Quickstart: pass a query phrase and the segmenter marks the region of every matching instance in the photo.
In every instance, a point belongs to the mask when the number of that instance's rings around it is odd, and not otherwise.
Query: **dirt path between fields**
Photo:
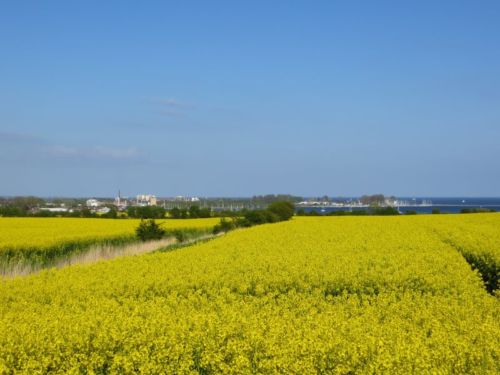
[[[90,246],[88,249],[80,253],[70,255],[66,258],[59,259],[52,264],[47,266],[28,265],[22,264],[13,266],[7,270],[2,270],[0,277],[11,278],[33,274],[41,271],[45,269],[60,268],[78,264],[89,264],[104,260],[108,260],[119,257],[145,254],[165,248],[171,247],[175,245],[179,245],[183,246],[210,239],[217,237],[221,235],[207,234],[181,242],[174,237],[170,237],[159,240],[144,242],[137,242],[125,245],[113,245],[99,244]]]

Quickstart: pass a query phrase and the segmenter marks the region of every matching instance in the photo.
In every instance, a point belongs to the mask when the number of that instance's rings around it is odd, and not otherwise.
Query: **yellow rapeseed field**
[[[137,240],[134,232],[140,221],[139,219],[106,219],[84,218],[6,218],[0,217],[0,271],[4,269],[9,270],[12,266],[25,265],[49,265],[56,260],[77,253],[84,251],[94,244],[101,243],[120,245]],[[178,219],[158,220],[166,230],[180,229],[210,229],[219,221],[216,217],[206,219]]]
[[[441,238],[455,248],[476,268],[482,273],[489,291],[498,291],[498,283],[500,276],[500,230],[498,214],[492,214],[488,215],[478,215],[456,216],[448,217],[444,220],[433,220],[433,229],[440,234]]]
[[[487,291],[478,272],[472,270],[458,246],[471,252],[483,252],[482,240],[497,258],[500,247],[500,214],[396,217],[346,217],[296,218],[289,222],[258,226],[232,232],[221,238],[169,253],[157,253],[43,272],[39,274],[0,282],[0,373],[125,373],[212,374],[225,373],[240,374],[263,373],[305,374],[318,373],[349,374],[381,373],[394,374],[456,373],[465,374],[498,374],[500,369],[500,301]]]
[[[95,239],[103,239],[122,236],[132,236],[141,219],[106,219],[84,218],[8,218],[0,217],[0,249],[15,248],[50,247],[60,243],[82,240]],[[167,229],[190,228],[209,228],[218,223],[218,218],[208,219],[180,219],[156,220],[163,223],[163,227]]]

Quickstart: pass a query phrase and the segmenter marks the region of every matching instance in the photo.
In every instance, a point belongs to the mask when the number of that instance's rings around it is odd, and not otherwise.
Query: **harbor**
[[[413,198],[387,199],[376,206],[381,207],[392,207],[403,213],[410,211],[418,213],[459,213],[467,209],[487,209],[496,211],[500,211],[500,198],[452,198],[447,197],[443,198]],[[306,212],[310,212],[315,211],[319,213],[326,214],[330,212],[343,211],[347,211],[366,210],[374,206],[370,204],[361,202],[359,199],[347,199],[343,201],[315,201],[311,200],[300,202],[296,205],[298,209],[302,209]]]

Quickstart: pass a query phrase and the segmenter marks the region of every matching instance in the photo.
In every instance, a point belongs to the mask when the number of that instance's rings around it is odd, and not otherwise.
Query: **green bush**
[[[276,215],[276,216],[280,219],[276,221],[284,221],[288,220],[292,217],[293,217],[295,211],[295,207],[293,203],[286,201],[279,201],[270,204],[267,209],[269,211]]]
[[[164,208],[157,206],[132,206],[127,209],[127,213],[129,217],[147,219],[164,218],[166,212]]]
[[[399,212],[396,208],[392,207],[384,207],[382,208],[375,208],[371,211],[373,215],[382,216],[397,215],[401,214]]]
[[[493,209],[485,208],[465,208],[460,211],[460,213],[464,214],[465,213],[488,213],[497,212]]]
[[[166,232],[160,225],[156,223],[154,219],[149,219],[147,220],[142,220],[136,230],[136,235],[143,241],[151,240],[156,239],[160,239],[164,236]]]
[[[407,210],[403,213],[406,215],[417,215],[417,211],[413,210]]]
[[[266,223],[270,222],[267,220],[271,218],[271,216],[264,210],[252,210],[254,211],[249,211],[245,213],[244,218],[252,225],[257,225]]]
[[[222,217],[219,223],[220,224],[215,225],[213,229],[213,234],[217,234],[221,232],[227,232],[234,229],[236,226],[234,220],[228,220]]]
[[[188,237],[186,233],[182,230],[178,229],[180,230],[174,230],[173,232],[174,236],[179,243],[183,243],[187,238]]]

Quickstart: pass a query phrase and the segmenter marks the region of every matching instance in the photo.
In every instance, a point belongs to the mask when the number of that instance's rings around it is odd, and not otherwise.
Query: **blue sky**
[[[16,1],[3,3],[0,12],[0,195],[83,196],[113,196],[119,188],[125,194],[151,193],[159,195],[240,196],[270,193],[347,196],[378,192],[403,196],[500,196],[500,1],[186,1],[180,2],[128,1]]]

